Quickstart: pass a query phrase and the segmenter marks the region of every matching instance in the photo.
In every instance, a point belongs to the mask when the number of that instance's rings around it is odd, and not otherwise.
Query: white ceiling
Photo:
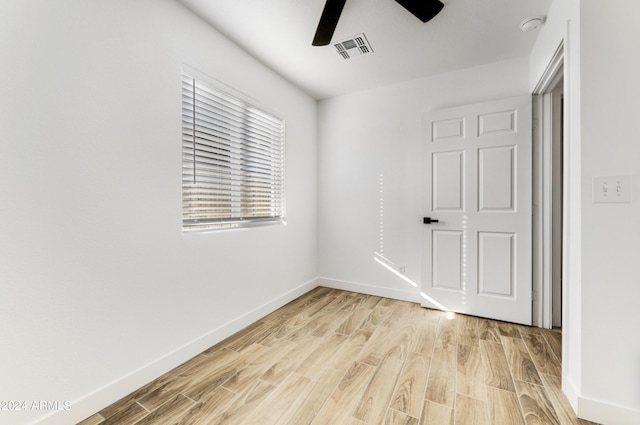
[[[487,63],[528,55],[539,31],[524,33],[519,30],[519,23],[526,18],[547,13],[552,0],[442,0],[446,7],[432,20],[424,24],[393,0],[347,0],[332,41],[336,41],[361,33],[365,34],[375,53],[345,60],[338,55],[333,46],[315,47],[310,45],[326,0],[178,0],[226,36],[262,62],[317,99],[321,99]]]

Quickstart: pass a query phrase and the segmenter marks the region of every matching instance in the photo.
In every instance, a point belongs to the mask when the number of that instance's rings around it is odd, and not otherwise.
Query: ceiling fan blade
[[[336,28],[339,19],[346,1],[347,0],[327,0],[324,7],[316,32],[312,44],[314,46],[324,46],[329,44]]]
[[[441,1],[437,0],[396,0],[396,2],[403,6],[407,10],[423,22],[427,22],[437,15],[442,9],[444,5]]]

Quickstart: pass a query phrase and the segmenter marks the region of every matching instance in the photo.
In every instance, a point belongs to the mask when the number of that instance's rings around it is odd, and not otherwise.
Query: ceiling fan
[[[312,44],[314,46],[324,46],[329,44],[330,42],[345,4],[347,0],[327,0],[324,7],[314,38]],[[440,0],[395,0],[402,6],[423,22],[427,22],[437,15],[445,5]]]

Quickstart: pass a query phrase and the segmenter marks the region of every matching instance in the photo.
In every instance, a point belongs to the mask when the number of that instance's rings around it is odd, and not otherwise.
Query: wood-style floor
[[[421,308],[417,304],[319,287],[301,297],[83,421],[81,425],[173,424],[302,425],[308,424],[353,425],[414,425],[425,424],[448,425],[538,425],[557,424],[584,425],[593,423],[576,418],[560,389],[561,363],[561,334],[557,331],[545,330]]]

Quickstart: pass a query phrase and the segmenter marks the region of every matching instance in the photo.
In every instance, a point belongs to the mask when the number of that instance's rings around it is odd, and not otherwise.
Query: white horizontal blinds
[[[188,229],[206,229],[244,226],[267,222],[281,222],[284,218],[284,125],[283,120],[213,86],[187,75],[183,75],[182,87],[183,95],[182,117],[183,123],[183,228]]]

